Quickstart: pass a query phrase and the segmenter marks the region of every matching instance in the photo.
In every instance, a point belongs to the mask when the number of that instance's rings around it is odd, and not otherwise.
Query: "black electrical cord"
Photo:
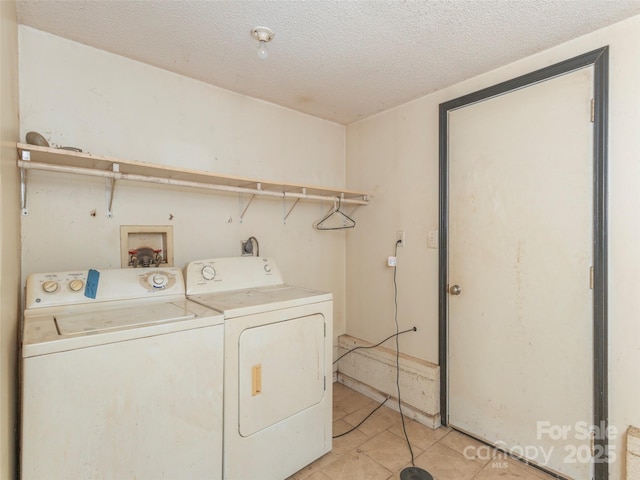
[[[380,342],[374,345],[368,346],[358,346],[351,349],[346,352],[336,359],[333,364],[337,363],[340,359],[356,350],[361,349],[367,349],[374,348],[381,345],[381,344],[394,337],[398,337],[400,334],[407,333],[413,331],[417,331],[417,328],[414,326],[413,328],[400,332],[398,332],[396,328],[396,333],[389,336]],[[332,437],[333,439],[341,437],[350,433],[359,427],[390,399],[390,396],[388,396],[358,424],[347,431]]]
[[[358,424],[347,431],[332,437],[334,439],[341,437],[350,433],[359,427],[369,418],[380,408],[385,404],[390,397],[389,396],[383,401],[372,411],[360,422]]]
[[[369,349],[374,348],[379,346],[388,340],[401,334],[418,331],[415,326],[410,329],[405,330],[400,332],[397,332],[387,337],[383,340],[375,345],[367,346],[357,346],[347,351],[336,359],[332,364],[335,364],[341,359],[345,356],[359,349]]]
[[[346,352],[336,359],[333,364],[337,363],[340,359],[356,350],[361,349],[367,349],[374,348],[380,345],[391,338],[396,337],[401,334],[406,333],[413,331],[417,331],[417,327],[414,327],[401,332],[397,332],[389,336],[380,342],[374,345],[370,346],[358,346],[351,349]],[[372,411],[358,424],[347,431],[332,437],[334,439],[345,435],[352,432],[365,422],[371,416],[391,398],[389,396],[384,400]]]
[[[394,298],[394,317],[396,329],[396,382],[398,397],[398,407],[401,419],[403,431],[411,456],[411,465],[415,468],[414,454],[407,434],[401,402],[400,382],[399,378],[400,376],[399,353],[399,335],[398,312],[398,291],[396,278],[397,268],[397,261],[396,264],[393,268]],[[398,246],[402,241],[397,239],[395,246],[395,256],[397,257]]]
[[[416,327],[399,332],[398,319],[398,302],[397,297],[398,293],[396,273],[397,264],[393,272],[394,296],[394,318],[396,329],[396,333],[391,335],[375,345],[369,346],[358,346],[346,352],[335,360],[333,363],[337,363],[340,359],[356,350],[361,349],[375,348],[391,338],[395,337],[396,341],[396,382],[398,397],[398,407],[401,419],[404,434],[411,456],[411,465],[415,468],[415,463],[414,454],[408,436],[402,411],[399,375],[400,370],[399,365],[399,335],[405,333],[412,331],[417,331]],[[347,431],[332,437],[333,439],[341,437],[350,433],[359,427],[390,399],[390,395],[384,400],[360,422],[358,424]],[[395,255],[397,258],[398,245],[403,241],[397,240],[395,247]]]

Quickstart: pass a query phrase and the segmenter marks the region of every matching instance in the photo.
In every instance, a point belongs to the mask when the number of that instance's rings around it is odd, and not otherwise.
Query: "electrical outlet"
[[[401,231],[397,231],[396,238],[397,246],[404,247],[405,245],[405,231],[403,230],[399,230]]]
[[[248,241],[245,240],[241,241],[241,256],[252,256],[253,254],[253,245],[251,241]]]
[[[257,256],[259,253],[259,246],[257,238],[252,236],[245,240],[241,240],[241,256]]]

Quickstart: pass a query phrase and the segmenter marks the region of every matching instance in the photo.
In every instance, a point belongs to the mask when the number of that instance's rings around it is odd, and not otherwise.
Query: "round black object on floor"
[[[400,480],[433,480],[433,476],[426,471],[418,467],[407,467],[401,471],[400,476]]]

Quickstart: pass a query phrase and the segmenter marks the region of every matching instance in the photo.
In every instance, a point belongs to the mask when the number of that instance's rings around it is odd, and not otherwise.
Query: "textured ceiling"
[[[629,17],[640,13],[640,0],[494,0],[340,1],[318,0],[296,1],[96,0],[18,0],[18,22],[23,24],[218,86],[340,123],[347,124]],[[268,46],[270,54],[267,60],[260,60],[256,54],[258,43],[250,34],[252,27],[264,25],[272,29],[276,36]]]

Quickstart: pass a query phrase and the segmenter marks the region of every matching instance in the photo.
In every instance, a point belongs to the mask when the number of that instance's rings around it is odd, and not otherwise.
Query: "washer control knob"
[[[44,292],[49,293],[53,293],[57,291],[58,289],[58,284],[56,281],[51,280],[47,281],[46,281],[42,284],[42,288]]]
[[[73,292],[77,292],[81,290],[84,286],[84,282],[79,279],[75,279],[68,283],[69,289]]]
[[[264,265],[264,268],[265,272],[270,273],[272,269],[270,265],[269,264],[265,264],[267,265]]]
[[[151,283],[154,288],[163,288],[167,285],[168,281],[168,277],[165,274],[161,273],[155,273],[151,278]]]
[[[214,279],[216,275],[216,271],[215,270],[211,265],[207,265],[202,268],[201,273],[202,277],[206,280],[212,280]]]

